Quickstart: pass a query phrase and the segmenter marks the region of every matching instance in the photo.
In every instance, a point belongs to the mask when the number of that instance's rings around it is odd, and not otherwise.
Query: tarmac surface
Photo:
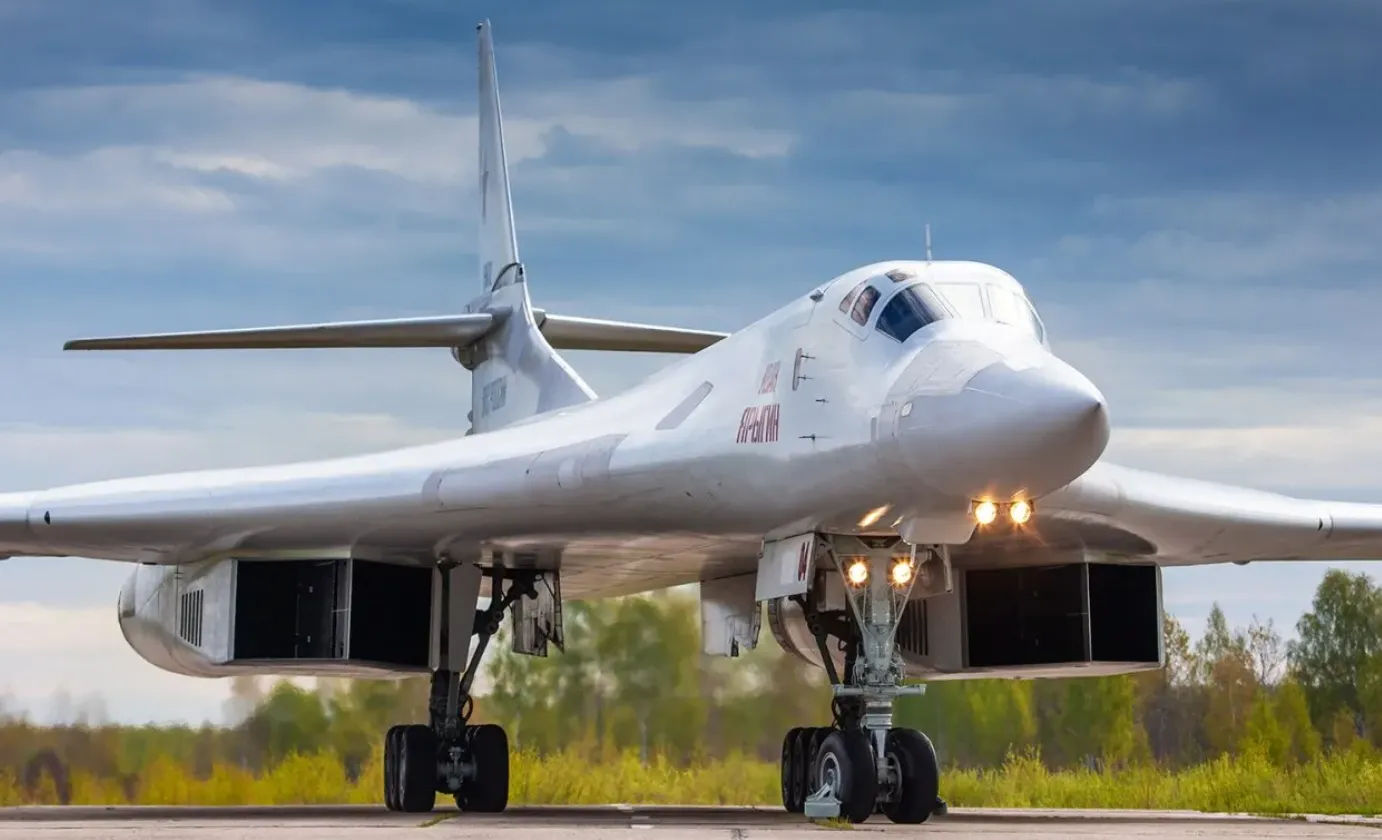
[[[460,814],[453,809],[440,809],[428,815],[390,813],[379,806],[295,806],[227,808],[181,807],[21,807],[0,809],[0,840],[48,835],[72,840],[164,838],[219,840],[254,840],[340,838],[503,838],[510,840],[558,837],[585,840],[630,836],[631,830],[648,829],[660,840],[747,840],[751,837],[791,840],[840,829],[810,824],[800,815],[789,815],[779,808],[632,806],[593,807],[516,807],[497,815]],[[920,826],[896,826],[880,815],[847,830],[893,834],[937,834],[949,837],[1014,838],[1112,837],[1173,839],[1210,837],[1253,838],[1301,837],[1324,838],[1382,837],[1382,818],[1304,816],[1280,819],[1188,812],[955,809]]]

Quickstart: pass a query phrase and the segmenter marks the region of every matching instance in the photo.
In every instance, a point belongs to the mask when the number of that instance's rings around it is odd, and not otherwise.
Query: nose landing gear
[[[848,607],[844,610],[822,611],[814,592],[792,597],[803,611],[832,683],[834,723],[830,728],[792,728],[784,738],[781,765],[783,802],[787,810],[814,819],[840,818],[857,824],[880,812],[896,823],[917,824],[946,809],[939,795],[939,763],[932,743],[922,732],[892,726],[892,704],[898,696],[924,693],[924,686],[902,684],[903,668],[895,643],[896,632],[922,566],[932,560],[945,571],[939,585],[949,590],[948,559],[943,548],[910,547],[894,538],[834,537],[822,540],[828,545],[825,553],[841,574]],[[837,638],[845,650],[844,680],[840,678],[826,644],[828,635]]]

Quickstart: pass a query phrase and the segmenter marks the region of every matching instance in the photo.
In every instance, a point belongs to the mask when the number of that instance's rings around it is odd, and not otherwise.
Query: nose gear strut
[[[919,823],[946,809],[939,795],[939,766],[933,745],[922,732],[893,726],[892,706],[896,697],[923,694],[925,685],[903,685],[903,666],[894,638],[918,577],[941,582],[941,592],[950,590],[949,551],[943,546],[910,546],[895,537],[820,536],[818,568],[833,565],[841,576],[847,608],[824,611],[821,588],[791,598],[801,607],[831,681],[833,725],[827,728],[792,729],[783,740],[782,783],[785,807],[813,819],[840,818],[857,823],[880,811],[896,823]],[[838,673],[828,647],[828,637],[835,637],[845,652],[844,674]]]

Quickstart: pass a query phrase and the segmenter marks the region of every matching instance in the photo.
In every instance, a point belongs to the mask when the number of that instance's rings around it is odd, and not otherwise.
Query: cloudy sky
[[[1376,357],[1382,304],[1382,162],[1374,80],[1382,76],[1382,6],[1374,2],[979,2],[967,0],[838,9],[804,0],[656,5],[606,0],[489,5],[453,0],[225,0],[0,0],[0,491],[164,470],[330,456],[436,440],[465,429],[467,377],[444,352],[340,351],[63,355],[62,340],[83,335],[453,312],[475,294],[475,22],[494,18],[521,247],[538,304],[562,312],[734,330],[808,288],[863,262],[922,255],[924,224],[933,225],[936,257],[978,259],[1007,268],[1029,287],[1060,351],[1106,391],[1116,426],[1108,457],[1121,463],[1321,497],[1382,501],[1382,382]],[[86,560],[13,560],[0,563],[0,696],[42,719],[88,709],[118,720],[219,719],[228,685],[163,674],[127,650],[115,624],[115,596],[128,568]],[[1289,628],[1308,603],[1323,566],[1283,565],[1169,572],[1168,607],[1196,629],[1216,599],[1237,623],[1259,614]],[[621,390],[666,360],[573,354],[573,361],[600,392]]]

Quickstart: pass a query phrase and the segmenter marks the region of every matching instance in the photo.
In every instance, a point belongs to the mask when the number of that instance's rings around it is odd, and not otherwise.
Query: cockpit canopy
[[[984,320],[1008,325],[1022,330],[1043,344],[1047,343],[1044,327],[1033,306],[1020,288],[1013,288],[1011,278],[1007,283],[987,280],[981,276],[943,275],[923,280],[915,272],[898,268],[860,282],[842,300],[839,308],[860,326],[866,326],[880,302],[884,301],[876,321],[876,330],[899,342],[904,342],[923,327],[945,318]]]

